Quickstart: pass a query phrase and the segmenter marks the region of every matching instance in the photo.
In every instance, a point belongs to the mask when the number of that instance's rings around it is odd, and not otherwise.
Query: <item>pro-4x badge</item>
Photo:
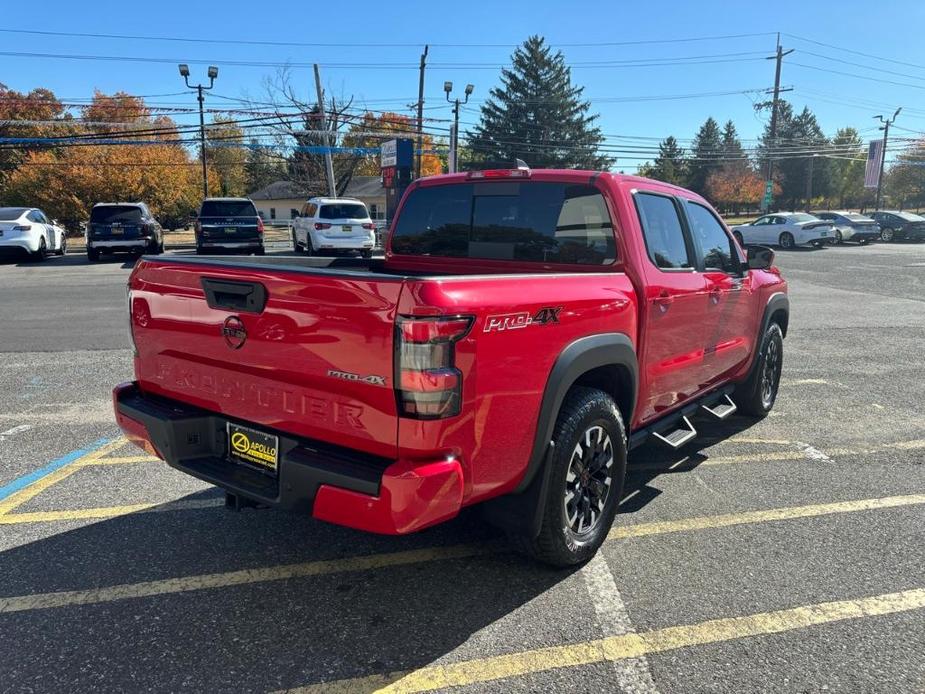
[[[553,323],[559,323],[559,315],[563,307],[543,307],[531,316],[530,312],[522,312],[488,316],[485,322],[484,332],[512,330],[523,328],[535,324],[545,325]]]

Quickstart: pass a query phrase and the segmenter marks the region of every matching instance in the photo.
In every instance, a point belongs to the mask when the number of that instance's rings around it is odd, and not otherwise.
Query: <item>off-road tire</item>
[[[541,502],[544,506],[541,530],[536,538],[513,534],[508,535],[516,549],[540,561],[560,568],[587,562],[605,541],[619,506],[625,476],[627,448],[626,431],[620,411],[611,396],[597,389],[577,386],[569,392],[558,415],[553,435],[554,449],[548,464],[550,468],[546,496]],[[575,485],[568,478],[579,445],[584,442],[586,433],[599,427],[606,433],[611,444],[612,462],[609,468],[609,483],[601,512],[587,533],[579,534],[570,527],[566,509],[566,497],[569,485]]]
[[[771,323],[762,337],[757,365],[749,379],[739,385],[733,394],[733,399],[741,413],[752,417],[763,418],[771,411],[776,400],[783,362],[783,333],[778,323]],[[769,361],[774,361],[770,366]],[[766,376],[771,382],[766,381]]]

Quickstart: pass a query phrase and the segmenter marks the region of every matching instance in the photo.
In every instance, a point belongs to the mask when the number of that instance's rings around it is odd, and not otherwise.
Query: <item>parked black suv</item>
[[[881,240],[888,242],[901,239],[907,239],[921,241],[925,241],[925,218],[912,213],[897,211],[877,211],[868,215],[881,226]]]
[[[88,260],[97,261],[102,253],[122,252],[158,254],[163,252],[164,241],[162,228],[144,203],[140,202],[130,203],[97,203],[92,208],[86,232],[86,245]]]
[[[195,227],[196,247],[197,254],[213,253],[217,251],[229,251],[264,255],[264,225],[252,201],[247,198],[209,198],[203,201]]]

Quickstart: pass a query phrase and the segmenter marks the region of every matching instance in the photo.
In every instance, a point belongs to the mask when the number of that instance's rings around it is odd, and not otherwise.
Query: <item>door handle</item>
[[[718,304],[721,298],[723,290],[720,286],[714,286],[709,289],[709,295],[711,300],[714,304]]]
[[[666,290],[663,290],[654,300],[655,305],[659,307],[663,313],[664,312],[667,311],[670,305],[673,303],[674,299],[672,295]]]

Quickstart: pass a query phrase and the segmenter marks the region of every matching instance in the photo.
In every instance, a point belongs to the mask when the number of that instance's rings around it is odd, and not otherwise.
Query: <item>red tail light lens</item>
[[[467,179],[485,179],[508,178],[530,178],[532,172],[528,169],[495,169],[491,170],[484,170],[472,171],[467,174]]]
[[[330,223],[326,223],[316,222],[314,225],[315,230],[322,230],[331,228],[331,224]]]
[[[258,217],[257,220],[257,230],[258,234],[263,234],[264,232],[264,223],[262,219],[263,218]]]
[[[362,228],[366,230],[371,230],[375,229],[375,225],[371,223],[362,223]]]
[[[395,379],[400,415],[417,419],[440,419],[458,415],[461,407],[462,373],[455,367],[455,343],[465,337],[472,325],[472,317],[465,316],[446,318],[399,318],[396,327],[396,374]]]

